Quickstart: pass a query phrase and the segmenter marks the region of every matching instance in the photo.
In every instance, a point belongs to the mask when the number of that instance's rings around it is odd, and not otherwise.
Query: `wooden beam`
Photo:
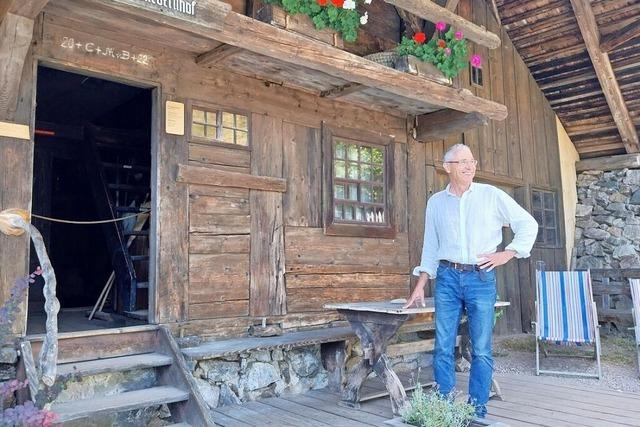
[[[640,19],[638,19],[621,29],[602,38],[600,45],[600,50],[603,52],[609,52],[618,46],[632,39],[636,38],[640,36]]]
[[[210,51],[200,55],[196,59],[196,64],[203,66],[210,67],[222,62],[231,57],[237,54],[243,50],[243,49],[239,47],[226,44],[223,44],[215,48]]]
[[[448,11],[454,12],[459,2],[459,0],[447,0],[446,4],[445,5],[445,9],[450,10]]]
[[[227,17],[223,31],[215,33],[215,39],[263,55],[285,62],[300,65],[350,81],[423,103],[435,104],[444,107],[466,112],[478,112],[494,120],[503,120],[508,114],[505,106],[474,95],[469,90],[450,87],[423,78],[398,71],[301,35],[277,28],[232,11]]]
[[[353,93],[366,89],[367,87],[357,83],[350,83],[345,85],[344,85],[320,92],[320,97],[326,98],[333,99],[346,96]]]
[[[608,54],[600,50],[599,31],[589,0],[570,0],[584,41],[600,84],[623,142],[628,153],[638,152],[640,148],[639,138],[616,79]]]
[[[619,155],[582,160],[576,162],[576,172],[581,172],[589,170],[607,171],[624,169],[627,168],[640,168],[640,154],[628,154],[624,155]]]
[[[25,60],[30,47],[33,33],[34,23],[33,19],[23,17],[12,13],[7,13],[0,24],[0,69],[2,72],[0,75],[0,120],[12,120],[17,106],[20,83]]]
[[[499,36],[463,18],[431,1],[419,0],[386,0],[384,1],[429,21],[434,22],[443,21],[452,26],[457,30],[463,31],[466,38],[488,48],[494,49],[500,46],[501,41]]]
[[[92,2],[104,5],[124,13],[133,14],[139,17],[154,21],[163,26],[168,26],[180,30],[206,37],[212,38],[212,36],[223,28],[225,19],[231,11],[231,5],[217,0],[197,0],[196,7],[195,17],[176,13],[167,8],[162,9],[153,3],[139,0],[91,0]]]
[[[206,185],[240,188],[278,192],[286,192],[286,180],[279,178],[259,176],[235,172],[226,171],[205,167],[194,166],[179,164],[177,172],[176,181],[182,183]]]
[[[416,119],[416,125],[414,134],[414,138],[421,142],[443,139],[453,134],[460,134],[468,130],[478,127],[487,125],[489,120],[487,116],[475,112],[471,113],[465,113],[453,110],[441,110],[436,112],[419,116]]]
[[[5,17],[9,13],[21,16],[26,18],[33,19],[39,14],[48,2],[48,0],[0,0],[0,21],[2,21]]]

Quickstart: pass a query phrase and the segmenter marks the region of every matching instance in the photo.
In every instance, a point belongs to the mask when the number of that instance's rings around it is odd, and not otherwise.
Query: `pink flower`
[[[442,21],[440,21],[436,23],[436,27],[435,25],[437,31],[444,31],[446,27],[446,23]]]
[[[451,55],[451,50],[450,48],[446,48],[444,51],[444,52],[447,57]]]
[[[477,68],[482,68],[482,59],[480,55],[476,54],[475,54],[471,56],[470,61],[472,67]]]
[[[454,36],[455,36],[456,41],[457,40],[462,40],[464,36],[462,31],[456,31]]]

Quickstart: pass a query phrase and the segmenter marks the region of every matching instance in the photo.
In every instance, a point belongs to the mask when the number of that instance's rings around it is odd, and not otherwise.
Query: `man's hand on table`
[[[424,292],[424,288],[429,278],[428,274],[423,272],[420,277],[407,303],[402,308],[408,308],[415,304],[416,307],[425,307]]]

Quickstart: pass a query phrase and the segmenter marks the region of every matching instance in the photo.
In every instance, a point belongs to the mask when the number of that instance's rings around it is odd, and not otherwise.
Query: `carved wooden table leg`
[[[364,352],[364,358],[347,373],[347,383],[343,392],[342,403],[348,406],[359,407],[360,391],[363,382],[371,371],[375,371],[378,376],[383,380],[390,395],[393,413],[397,415],[406,407],[407,403],[406,393],[399,379],[390,367],[385,353],[389,341],[397,332],[408,316],[404,314],[393,314],[374,312],[355,311],[343,309],[337,310],[344,315],[359,338]]]

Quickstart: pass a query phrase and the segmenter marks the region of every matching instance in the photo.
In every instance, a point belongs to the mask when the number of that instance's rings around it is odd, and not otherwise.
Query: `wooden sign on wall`
[[[30,135],[29,126],[26,125],[0,121],[0,137],[6,137],[26,140],[30,140]]]

